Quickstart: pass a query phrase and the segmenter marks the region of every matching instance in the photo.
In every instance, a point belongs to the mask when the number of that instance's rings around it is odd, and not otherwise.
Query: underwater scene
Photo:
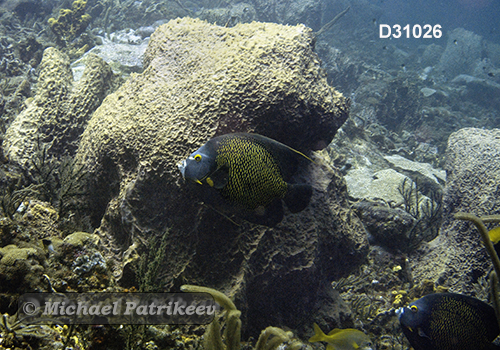
[[[0,349],[93,350],[485,350],[500,349],[500,2],[495,0],[15,0],[0,1]]]

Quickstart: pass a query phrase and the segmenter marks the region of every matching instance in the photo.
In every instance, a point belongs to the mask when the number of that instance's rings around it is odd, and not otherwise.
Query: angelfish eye
[[[197,154],[194,156],[194,160],[197,162],[200,162],[202,158],[203,157],[199,154]]]
[[[411,311],[415,313],[415,312],[419,311],[418,310],[417,306],[413,305],[411,305],[410,308]]]

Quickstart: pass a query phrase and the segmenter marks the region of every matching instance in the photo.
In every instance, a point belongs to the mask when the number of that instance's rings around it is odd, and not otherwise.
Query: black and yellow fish
[[[487,304],[477,299],[460,294],[446,293],[439,293],[425,296],[413,302],[408,306],[398,310],[400,323],[404,333],[411,345],[416,350],[498,350],[500,347],[492,343],[500,332],[494,309]]]
[[[301,160],[310,160],[307,156],[279,142],[257,134],[235,133],[216,137],[210,140],[192,154],[178,166],[184,178],[193,182],[213,188],[229,203],[239,210],[243,210],[256,215],[246,215],[245,219],[270,226],[274,226],[283,219],[282,198],[289,209],[292,213],[300,212],[308,205],[312,192],[312,187],[306,183],[294,184],[289,182],[297,171]]]

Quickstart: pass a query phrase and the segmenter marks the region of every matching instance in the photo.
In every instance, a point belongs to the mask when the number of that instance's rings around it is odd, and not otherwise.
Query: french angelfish
[[[425,296],[398,310],[400,324],[407,339],[415,350],[499,350],[500,346],[493,344],[493,340],[499,335],[500,331],[494,309],[487,304],[479,300],[465,295],[450,293],[438,293]]]
[[[311,185],[304,183],[289,183],[302,161],[311,161],[307,156],[279,142],[257,134],[239,133],[220,135],[211,139],[178,165],[181,174],[186,179],[217,191],[224,200],[240,212],[246,220],[270,226],[274,226],[282,220],[283,214],[282,199],[286,204],[289,210],[293,213],[299,212],[306,208],[310,200],[312,193]]]

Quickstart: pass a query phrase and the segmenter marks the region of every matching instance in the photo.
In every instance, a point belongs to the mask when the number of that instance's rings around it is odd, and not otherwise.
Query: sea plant
[[[407,252],[413,250],[419,246],[422,241],[429,241],[433,239],[437,236],[441,220],[442,210],[442,195],[440,191],[436,190],[431,190],[428,199],[423,198],[418,180],[413,181],[409,178],[405,178],[397,189],[403,198],[404,209],[416,220],[408,234],[409,243],[406,248]]]
[[[490,274],[490,293],[491,293],[498,322],[500,327],[500,298],[498,280],[498,276],[500,276],[500,260],[496,252],[492,242],[489,237],[488,230],[485,225],[485,223],[496,222],[500,222],[500,215],[490,215],[479,217],[473,214],[460,212],[454,215],[455,219],[471,221],[477,228],[481,236],[484,245],[492,261],[494,269]]]
[[[43,338],[48,336],[52,334],[53,332],[50,327],[45,325],[29,324],[24,323],[23,320],[18,318],[18,313],[13,315],[3,314],[2,319],[0,324],[0,328],[5,335],[11,335],[15,338],[20,336],[22,337],[26,336],[28,337]]]
[[[204,335],[204,350],[239,350],[241,346],[241,321],[240,319],[241,313],[230,299],[224,294],[214,289],[200,286],[188,285],[182,285],[181,290],[185,292],[200,293],[209,293],[214,299],[225,311],[225,330],[223,336],[221,333],[221,326],[216,316],[208,326]],[[285,350],[297,350],[303,347],[303,343],[293,338],[293,333],[289,331],[285,331],[280,328],[270,326],[262,331],[255,346],[255,350],[274,350],[278,348]]]
[[[364,293],[354,296],[352,300],[350,305],[353,312],[355,314],[362,320],[368,321],[373,319],[379,312],[379,308],[383,307],[384,301],[376,298],[373,298]]]
[[[38,141],[29,165],[28,176],[32,183],[36,185],[39,192],[40,199],[48,201],[56,207],[60,216],[70,209],[71,200],[84,195],[87,193],[87,187],[88,173],[84,171],[84,165],[76,163],[75,158],[67,156],[59,160],[48,152],[52,144]]]
[[[21,204],[29,197],[38,195],[40,186],[35,184],[31,184],[25,188],[22,184],[22,180],[21,179],[15,184],[9,185],[5,185],[5,187],[2,187],[2,191],[0,195],[0,204],[4,215],[8,217],[12,220],[14,220],[14,215]]]
[[[157,237],[155,236],[149,239],[147,247],[147,252],[144,253],[139,260],[137,271],[137,276],[139,284],[139,292],[160,292],[162,288],[161,284],[158,283],[159,269],[165,257],[167,249],[167,239],[170,232],[168,227],[162,235],[159,246],[157,243]]]

